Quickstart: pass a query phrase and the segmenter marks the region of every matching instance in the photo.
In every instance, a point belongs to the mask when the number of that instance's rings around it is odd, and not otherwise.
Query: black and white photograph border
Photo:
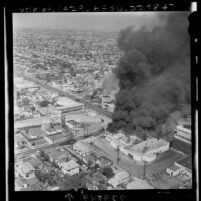
[[[198,103],[196,85],[198,83],[196,42],[198,41],[194,20],[197,16],[192,13],[196,6],[190,2],[183,7],[178,3],[164,4],[142,4],[101,6],[80,4],[44,5],[31,4],[27,6],[19,4],[5,7],[6,59],[5,71],[6,91],[5,102],[9,103],[6,107],[6,167],[6,196],[8,200],[24,199],[42,196],[44,200],[51,192],[51,199],[98,201],[111,200],[130,200],[130,197],[153,200],[177,200],[179,196],[184,200],[197,200],[198,193],[198,123],[196,124],[198,116]]]

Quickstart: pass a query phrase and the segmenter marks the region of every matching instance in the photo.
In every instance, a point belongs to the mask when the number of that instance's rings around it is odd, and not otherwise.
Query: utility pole
[[[83,124],[84,130],[84,138],[85,136],[86,128],[86,124]]]
[[[119,164],[120,159],[119,154],[119,150],[120,152],[119,147],[118,145],[117,150],[117,164]]]
[[[148,162],[144,161],[143,172],[143,179],[145,179],[146,173],[146,167],[147,163]]]

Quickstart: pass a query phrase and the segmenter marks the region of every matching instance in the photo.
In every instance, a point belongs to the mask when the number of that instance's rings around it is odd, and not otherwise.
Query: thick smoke
[[[142,129],[145,130],[153,130],[157,131],[161,129],[161,125],[166,121],[169,113],[173,111],[178,110],[179,106],[186,104],[190,104],[190,51],[189,36],[187,31],[188,27],[187,18],[187,13],[173,13],[168,15],[162,14],[158,17],[165,21],[163,26],[156,27],[149,31],[145,26],[134,32],[133,26],[121,31],[118,40],[119,48],[125,52],[124,56],[120,59],[118,67],[115,70],[115,74],[119,81],[119,90],[116,96],[116,101],[115,110],[113,114],[113,122],[108,125],[108,131],[114,131],[120,129],[125,129],[128,133]]]
[[[109,72],[105,74],[102,85],[103,93],[103,94],[107,96],[109,95],[113,96],[112,95],[118,92],[119,88],[119,80],[115,75],[113,72]]]

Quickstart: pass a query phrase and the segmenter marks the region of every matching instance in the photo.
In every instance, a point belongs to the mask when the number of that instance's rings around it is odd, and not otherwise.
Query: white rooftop
[[[135,145],[129,147],[128,149],[132,151],[134,151],[140,153],[145,153],[152,150],[166,145],[170,143],[162,139],[151,138],[149,139],[148,139],[142,142]]]
[[[183,127],[182,125],[179,125],[175,128],[178,130],[182,131],[186,133],[191,134],[191,130]]]
[[[79,167],[79,163],[78,165],[72,158],[70,161],[61,163],[61,165],[64,169],[68,171],[69,170],[75,169],[75,168]]]

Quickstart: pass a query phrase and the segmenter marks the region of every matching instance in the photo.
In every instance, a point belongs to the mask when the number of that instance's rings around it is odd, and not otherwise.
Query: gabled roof
[[[33,170],[34,170],[33,166],[28,162],[24,162],[26,163],[22,163],[20,166],[20,170],[25,174],[28,173]]]
[[[38,158],[32,157],[30,158],[28,158],[23,160],[24,162],[28,162],[34,167],[42,164],[42,160],[41,162]]]
[[[62,152],[58,150],[55,150],[55,151],[48,153],[49,157],[54,160],[61,160],[59,159],[63,158],[67,156],[67,153],[66,152]]]
[[[97,157],[94,153],[90,153],[82,157],[88,162],[89,161],[94,161],[98,158]]]

